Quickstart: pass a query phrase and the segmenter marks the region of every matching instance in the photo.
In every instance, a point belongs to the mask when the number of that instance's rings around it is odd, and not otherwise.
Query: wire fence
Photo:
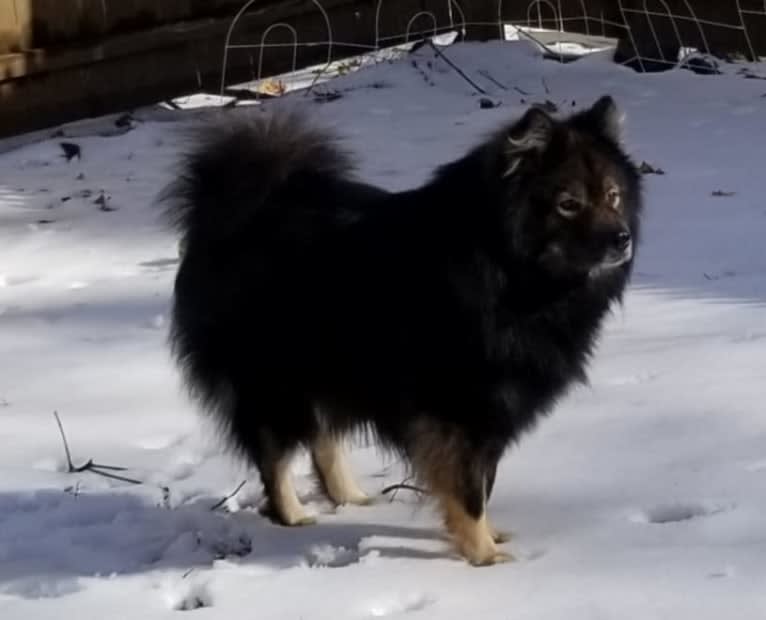
[[[292,55],[292,70],[297,69],[298,49],[326,47],[325,63],[315,71],[315,81],[333,64],[334,52],[341,49],[369,58],[388,50],[420,40],[450,33],[456,35],[449,41],[458,41],[465,38],[467,28],[482,27],[500,40],[508,40],[509,26],[516,37],[532,40],[553,56],[563,56],[562,47],[550,41],[566,41],[569,34],[606,37],[619,42],[623,52],[618,61],[644,71],[657,66],[680,66],[694,56],[714,57],[724,49],[752,61],[760,61],[759,48],[766,47],[766,0],[732,0],[717,2],[709,0],[618,0],[593,6],[594,0],[497,0],[492,21],[467,21],[465,11],[459,0],[436,0],[431,11],[413,7],[410,15],[399,15],[398,23],[407,23],[403,31],[387,32],[383,18],[387,3],[402,12],[402,3],[391,0],[376,0],[374,22],[368,40],[345,41],[336,35],[329,11],[320,0],[311,0],[312,7],[322,18],[325,36],[308,40],[289,21],[278,21],[267,26],[257,41],[237,38],[238,28],[248,12],[256,8],[257,0],[248,0],[231,21],[225,40],[222,63],[221,94],[225,92],[230,55],[237,50],[246,50],[257,57],[253,76],[257,83],[263,79],[264,56],[271,50],[288,48]],[[284,32],[289,40],[274,41],[275,32]],[[462,0],[467,6],[471,0]]]

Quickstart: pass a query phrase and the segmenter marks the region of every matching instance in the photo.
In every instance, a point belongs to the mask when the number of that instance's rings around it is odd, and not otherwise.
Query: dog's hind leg
[[[290,526],[314,524],[315,519],[306,514],[294,487],[290,470],[291,458],[299,447],[306,444],[317,431],[316,420],[311,408],[301,399],[283,389],[275,390],[267,389],[276,381],[268,376],[256,384],[250,377],[244,377],[235,387],[229,430],[234,440],[258,468],[267,501],[261,512],[277,523]]]
[[[423,421],[412,434],[413,440],[409,452],[416,475],[425,482],[433,496],[437,499],[443,512],[446,527],[460,554],[475,566],[484,566],[512,560],[512,556],[497,549],[495,538],[497,534],[489,524],[486,513],[487,468],[486,461],[459,433],[448,433],[431,425],[427,421]]]
[[[316,518],[306,514],[295,490],[289,468],[291,454],[286,454],[273,464],[273,482],[267,486],[264,482],[272,513],[281,524],[289,526],[301,526],[315,524]]]
[[[316,519],[307,515],[296,493],[290,472],[290,466],[293,450],[282,445],[275,438],[272,432],[263,429],[258,432],[258,445],[254,452],[254,459],[259,470],[267,501],[262,513],[278,523],[287,526],[296,526],[309,525],[315,523]]]
[[[485,510],[475,511],[469,507],[470,502],[466,502],[464,497],[449,491],[442,491],[436,493],[445,517],[445,523],[448,531],[451,535],[460,554],[475,566],[485,566],[512,560],[512,556],[497,549],[494,537],[495,533],[489,525]]]
[[[485,485],[486,501],[488,505],[493,490],[496,477],[497,465],[497,461],[488,466],[486,476]],[[507,542],[511,540],[511,534],[497,530],[491,523],[488,523],[491,535],[494,541],[499,544]]]
[[[328,433],[320,432],[311,444],[311,453],[314,466],[324,492],[332,501],[339,505],[347,504],[366,505],[371,502],[370,498],[360,489],[352,474],[339,439]]]

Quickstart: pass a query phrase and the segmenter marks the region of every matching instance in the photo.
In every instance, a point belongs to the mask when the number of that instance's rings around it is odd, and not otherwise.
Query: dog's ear
[[[584,117],[589,126],[600,134],[616,143],[621,141],[624,117],[620,112],[613,98],[607,95],[602,97],[588,110],[584,113]]]
[[[555,122],[545,111],[538,107],[531,107],[522,118],[509,129],[506,135],[505,151],[507,160],[507,168],[503,176],[508,176],[514,173],[525,157],[532,154],[539,154],[546,150],[551,141],[554,132]]]

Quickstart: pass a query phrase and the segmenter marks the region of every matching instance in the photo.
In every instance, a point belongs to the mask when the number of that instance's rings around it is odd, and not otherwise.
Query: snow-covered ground
[[[342,97],[322,103],[298,94],[268,105],[302,105],[343,132],[360,153],[363,177],[393,189],[409,187],[529,103],[549,100],[567,111],[610,92],[627,112],[626,142],[633,155],[666,173],[647,176],[648,212],[636,276],[625,305],[611,317],[592,371],[592,387],[578,389],[503,461],[491,507],[494,522],[516,534],[508,547],[518,562],[477,570],[452,557],[433,510],[404,490],[369,507],[333,510],[314,495],[305,458],[296,464],[298,483],[320,524],[297,530],[278,529],[257,515],[260,490],[251,472],[228,457],[185,399],[165,346],[168,302],[177,261],[176,240],[159,222],[155,194],[170,179],[186,126],[211,112],[139,112],[131,132],[100,136],[112,121],[79,126],[72,138],[46,139],[0,155],[0,617],[4,620],[162,618],[190,608],[197,618],[338,620],[377,617],[440,619],[588,620],[715,619],[762,620],[766,615],[766,216],[763,167],[766,150],[766,82],[744,78],[728,66],[725,75],[702,77],[686,71],[640,76],[598,53],[568,65],[543,60],[524,43],[460,44],[444,50],[500,106],[482,110],[474,89],[426,48],[396,63],[385,63],[317,87]],[[356,447],[351,455],[364,487],[373,494],[402,478],[401,468],[369,447]],[[88,461],[127,468],[121,475],[145,482],[138,486],[85,472],[69,474],[53,411],[60,414],[76,466]],[[58,144],[65,139],[79,144],[83,156],[67,163]],[[248,477],[251,481],[221,509],[210,509]]]

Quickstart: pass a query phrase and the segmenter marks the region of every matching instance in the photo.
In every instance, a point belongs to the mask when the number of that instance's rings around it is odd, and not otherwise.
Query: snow
[[[176,238],[160,223],[154,198],[169,179],[187,127],[223,111],[138,110],[129,130],[115,131],[110,118],[65,127],[63,139],[37,133],[0,150],[0,293],[0,615],[4,620],[120,617],[152,620],[192,609],[195,617],[329,619],[375,618],[569,620],[681,618],[761,620],[766,609],[766,418],[762,407],[766,362],[766,217],[760,173],[766,139],[762,80],[746,79],[728,64],[722,76],[699,76],[685,70],[641,76],[597,53],[566,65],[543,60],[530,44],[518,43],[457,44],[444,50],[500,106],[481,110],[474,89],[426,48],[397,62],[385,62],[318,86],[316,92],[342,95],[324,104],[298,93],[265,106],[300,105],[344,133],[360,155],[362,176],[391,189],[407,188],[532,102],[549,100],[566,111],[611,93],[627,113],[625,142],[632,154],[667,173],[646,176],[648,209],[637,271],[625,304],[610,317],[587,387],[576,390],[502,462],[490,510],[494,523],[516,535],[506,546],[517,562],[474,570],[452,556],[433,510],[404,490],[369,507],[330,508],[314,491],[305,456],[294,466],[300,491],[319,524],[286,531],[267,522],[256,512],[261,495],[255,476],[222,449],[214,432],[192,412],[166,348],[167,310],[177,258]],[[356,446],[351,456],[363,488],[374,494],[403,478],[401,468],[368,446]],[[53,411],[60,413],[76,467],[88,461],[127,468],[122,474],[145,482],[136,486],[89,472],[69,473]],[[64,139],[80,144],[83,158],[66,161],[58,144]],[[246,479],[250,481],[222,506],[210,510]],[[93,202],[103,192],[109,212]],[[236,114],[260,113],[259,106],[249,106]]]

